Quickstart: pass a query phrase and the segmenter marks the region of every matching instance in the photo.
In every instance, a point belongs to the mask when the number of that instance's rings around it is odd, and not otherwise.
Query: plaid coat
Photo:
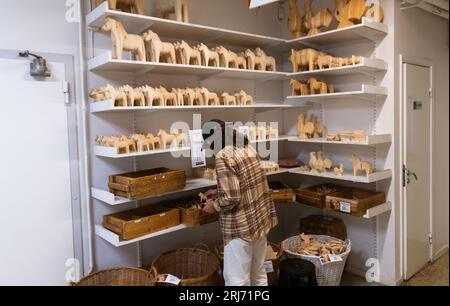
[[[216,209],[220,211],[220,222],[225,246],[233,239],[240,238],[247,241],[255,241],[260,239],[267,235],[270,230],[276,226],[278,222],[274,204],[270,192],[265,171],[261,168],[260,159],[255,149],[250,146],[243,148],[238,148],[231,146],[227,146],[216,155],[216,166],[218,185],[218,198]]]

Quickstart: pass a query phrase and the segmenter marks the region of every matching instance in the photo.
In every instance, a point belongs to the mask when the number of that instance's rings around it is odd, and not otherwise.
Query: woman
[[[270,230],[276,226],[278,222],[274,205],[271,197],[265,172],[261,166],[259,157],[255,149],[250,146],[247,138],[238,132],[232,127],[219,120],[214,120],[217,128],[203,132],[206,143],[216,133],[222,133],[221,149],[215,156],[218,186],[217,190],[207,192],[208,200],[204,209],[207,213],[220,212],[220,222],[224,243],[224,269],[223,274],[227,286],[267,286],[267,276],[264,264],[266,255],[267,241],[266,237]]]

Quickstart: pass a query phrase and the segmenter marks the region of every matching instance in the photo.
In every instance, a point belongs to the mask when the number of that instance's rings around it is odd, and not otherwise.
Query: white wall
[[[402,11],[398,8],[399,0],[397,4],[396,13],[396,56],[398,62],[400,54],[408,58],[432,63],[434,72],[433,79],[434,85],[434,109],[433,132],[435,136],[433,148],[433,241],[433,255],[435,256],[447,247],[449,242],[449,176],[448,172],[449,166],[449,84],[449,28],[448,20],[439,17],[419,9],[413,9]],[[400,103],[400,92],[397,99]]]

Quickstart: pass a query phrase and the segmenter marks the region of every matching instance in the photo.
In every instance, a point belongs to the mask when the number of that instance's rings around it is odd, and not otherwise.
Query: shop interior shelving
[[[307,139],[301,139],[296,136],[289,137],[288,141],[293,142],[307,143],[326,144],[345,145],[368,146],[374,146],[383,144],[387,144],[392,142],[392,136],[389,134],[384,134],[380,135],[367,135],[363,141],[330,141],[323,138]]]
[[[367,176],[354,176],[350,173],[346,173],[342,176],[338,176],[333,173],[334,172],[313,173],[307,171],[303,171],[299,169],[295,169],[288,172],[292,174],[301,175],[315,177],[330,179],[340,181],[346,181],[356,183],[363,183],[368,184],[377,182],[392,178],[392,170],[381,170],[373,173]]]
[[[356,98],[364,100],[368,100],[372,101],[375,99],[381,99],[386,97],[388,92],[386,87],[376,86],[371,85],[363,84],[361,90],[344,92],[338,92],[327,94],[304,95],[302,96],[288,96],[287,99],[290,100],[294,100],[300,102],[315,102],[319,103],[332,101],[338,99],[347,99]]]
[[[366,210],[366,213],[360,218],[367,219],[371,219],[390,211],[391,211],[392,207],[392,203],[391,202],[388,202],[381,204]],[[312,207],[305,204],[298,202],[296,203],[310,207]],[[339,214],[345,214],[345,213],[334,211],[331,211]],[[323,211],[330,211],[332,210],[329,210],[317,208]]]

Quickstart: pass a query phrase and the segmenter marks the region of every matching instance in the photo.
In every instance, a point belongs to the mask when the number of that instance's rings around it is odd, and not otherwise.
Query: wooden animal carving
[[[237,63],[237,54],[229,50],[222,46],[217,47],[213,50],[216,51],[219,55],[220,63],[220,67],[229,68],[238,68]]]
[[[247,61],[247,68],[251,70],[261,70],[265,71],[266,69],[266,64],[265,59],[264,61],[262,57],[256,56],[256,55],[252,50],[248,49],[247,49],[244,54]]]
[[[186,88],[185,90],[184,99],[184,103],[185,105],[196,106],[201,106],[205,105],[205,102],[202,94],[200,91],[200,89],[196,89]]]
[[[309,95],[309,88],[308,84],[302,82],[297,80],[291,79],[290,82],[291,87],[292,91],[291,94],[292,96],[301,95],[301,96],[305,95]]]
[[[178,106],[178,98],[176,93],[167,91],[167,89],[161,86],[160,86],[159,90],[161,93],[163,97],[165,107],[166,106]]]
[[[171,134],[175,136],[176,147],[180,148],[185,147],[188,145],[188,136],[184,133],[183,133],[179,130],[175,130],[171,131]]]
[[[106,93],[104,88],[100,88],[98,89],[94,89],[89,93],[89,97],[93,99],[96,102],[106,100]]]
[[[344,167],[344,165],[342,164],[340,164],[339,167],[335,167],[334,170],[335,175],[338,176],[343,176],[345,172]]]
[[[320,91],[320,94],[327,94],[328,92],[328,87],[326,83],[318,81],[316,78],[309,78],[308,83],[310,87],[310,94],[316,94],[317,91]]]
[[[348,19],[355,24],[360,23],[362,18],[364,15],[366,11],[366,0],[350,0],[347,5],[348,15]]]
[[[276,71],[276,62],[275,58],[271,56],[267,56],[265,52],[260,48],[256,48],[255,50],[255,54],[256,56],[261,58],[262,59],[260,60],[265,62],[265,70],[270,71]]]
[[[142,37],[146,43],[147,59],[152,62],[164,62],[174,64],[176,64],[176,58],[175,49],[174,45],[170,43],[162,42],[158,35],[149,29],[148,31],[143,33]]]
[[[305,28],[307,33],[312,29],[312,24],[311,24],[313,16],[312,4],[313,0],[305,0],[304,7],[304,12],[305,14],[302,19],[303,23],[303,27]]]
[[[353,174],[354,176],[358,176],[359,172],[365,172],[367,176],[368,176],[374,172],[374,168],[372,164],[369,162],[361,161],[360,157],[353,155],[352,158],[353,170]]]
[[[188,0],[157,0],[156,5],[156,16],[160,18],[169,18],[169,14],[175,14],[176,21],[182,22],[189,23]]]
[[[109,8],[109,9],[114,10],[120,10],[124,12],[130,13],[134,13],[142,15],[144,14],[144,11],[143,0],[108,0]],[[104,0],[95,0],[95,4],[97,8],[100,4],[106,1]]]
[[[146,103],[144,94],[139,90],[132,87],[128,85],[126,85],[121,87],[117,90],[124,92],[127,96],[127,106],[133,107],[134,106],[145,106]]]
[[[112,58],[115,59],[121,60],[123,55],[123,51],[131,51],[137,61],[146,61],[146,52],[144,40],[141,36],[132,34],[128,34],[122,24],[118,21],[110,17],[106,17],[105,24],[101,27],[102,31],[111,33],[112,45]]]
[[[157,89],[153,88],[149,86],[145,86],[139,88],[145,98],[145,102],[146,106],[165,106],[165,100],[161,92]]]
[[[239,98],[239,103],[242,105],[252,105],[254,104],[254,100],[252,96],[247,94],[245,91],[241,90],[241,91],[237,93],[237,94]]]
[[[337,28],[340,29],[353,25],[353,22],[350,21],[348,15],[348,9],[347,4],[348,0],[335,0],[335,7],[336,5],[335,13],[335,17],[336,19],[339,23]]]
[[[207,46],[202,43],[203,44],[199,44],[196,48],[200,51],[201,57],[201,65],[204,66],[220,67],[220,64],[219,55],[216,51],[210,50]]]
[[[366,9],[365,14],[364,14],[366,18],[373,22],[383,22],[384,20],[384,10],[381,5],[380,5],[376,3],[366,4]]]
[[[325,132],[325,128],[326,129],[324,124],[318,120],[318,118],[316,114],[311,114],[310,120],[313,124],[314,125],[314,129],[313,138],[322,138]]]
[[[317,152],[317,155],[318,159],[321,163],[322,169],[325,170],[329,171],[333,168],[332,167],[333,162],[329,159],[324,159],[323,156],[323,152]]]
[[[320,33],[320,28],[323,27],[329,27],[333,19],[333,18],[332,14],[328,8],[325,8],[320,11],[311,19],[310,26],[311,27],[308,33],[308,35],[314,35]]]
[[[361,64],[363,60],[361,56],[357,56],[353,55],[351,59],[352,64],[355,65]]]
[[[146,135],[147,139],[149,140],[153,150],[159,149],[161,146],[161,141],[159,137],[155,137],[152,133]]]
[[[315,130],[314,125],[312,122],[307,122],[306,119],[306,115],[304,114],[300,114],[297,119],[297,126],[300,140],[301,139],[308,139],[313,137],[314,131]]]
[[[299,51],[292,49],[290,59],[293,67],[293,71],[294,73],[306,70],[310,70],[308,71],[314,70],[317,64],[317,61],[321,53],[315,49],[307,48],[308,49],[299,50]]]
[[[319,69],[330,68],[334,68],[339,66],[339,62],[338,59],[330,55],[323,55],[318,57],[317,64],[319,68]]]
[[[243,52],[239,53],[238,52],[236,59],[237,68],[242,69],[247,69],[247,61],[245,57],[245,53]]]
[[[236,105],[237,103],[236,97],[235,96],[231,96],[229,93],[223,92],[220,97],[221,99],[221,105]]]
[[[115,106],[124,106],[122,107],[128,106],[128,98],[126,93],[115,89],[114,87],[108,84],[105,88],[105,97],[106,99],[110,99],[115,102],[114,103]]]
[[[152,150],[153,146],[153,145],[152,141],[148,139],[145,135],[139,134],[134,134],[136,135],[132,135],[132,139],[136,142],[137,148],[137,152],[143,152]]]
[[[180,41],[182,42],[175,43],[176,54],[177,58],[177,62],[178,64],[189,65],[201,65],[201,55],[199,50],[191,48],[185,41]]]
[[[159,138],[160,136],[161,144],[161,149],[165,149],[169,146],[172,145],[175,147],[179,146],[178,145],[175,140],[176,140],[176,135],[172,134],[168,134],[165,130],[161,129],[160,128],[158,135]]]
[[[209,90],[203,87],[200,90],[200,92],[203,96],[203,100],[205,103],[205,105],[220,105],[220,103],[218,95],[215,93],[210,92]]]
[[[297,3],[297,0],[289,0],[289,9],[288,26],[289,30],[292,34],[293,38],[297,38],[301,37],[305,35],[302,19],[299,14]]]
[[[323,172],[323,169],[321,161],[319,160],[316,152],[311,152],[310,154],[310,158],[309,165],[311,169],[311,173],[318,173]]]

